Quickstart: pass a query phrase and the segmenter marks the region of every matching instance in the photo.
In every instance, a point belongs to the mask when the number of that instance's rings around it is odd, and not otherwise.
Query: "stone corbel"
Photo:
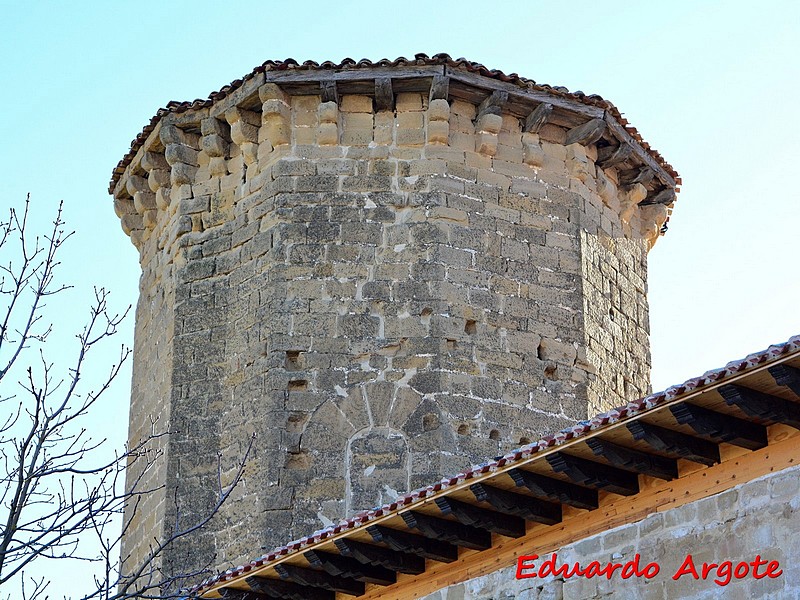
[[[230,155],[230,126],[226,123],[214,117],[206,117],[201,122],[201,147],[205,154],[209,156],[209,172],[212,177],[222,177],[228,174],[227,161]]]
[[[170,197],[174,200],[175,194],[181,195],[180,187],[193,183],[198,167],[197,157],[199,152],[199,136],[194,134],[183,131],[174,125],[163,125],[160,131],[160,138],[165,148],[165,158],[171,168],[170,175],[170,181],[172,188]]]
[[[268,141],[268,151],[277,146],[289,144],[291,140],[291,118],[290,97],[276,84],[268,83],[259,87],[259,98],[262,102],[261,127],[259,134],[259,143],[263,144]]]
[[[150,190],[155,194],[155,199],[157,207],[161,210],[166,210],[169,205],[170,181],[170,167],[163,153],[152,151],[146,151],[143,156],[141,162],[141,166],[148,173],[147,179]]]
[[[450,106],[446,99],[434,99],[429,102],[427,114],[427,142],[430,144],[448,144],[449,134],[449,128]]]

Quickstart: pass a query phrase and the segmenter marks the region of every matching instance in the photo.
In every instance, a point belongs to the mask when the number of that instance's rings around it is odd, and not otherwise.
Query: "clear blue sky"
[[[599,95],[611,100],[680,173],[684,182],[669,230],[650,253],[650,297],[654,389],[661,389],[800,332],[800,270],[796,253],[800,215],[799,167],[800,119],[795,108],[800,91],[800,3],[793,1],[737,2],[467,2],[184,2],[150,1],[0,2],[0,85],[0,208],[21,204],[27,192],[32,194],[36,216],[42,222],[51,216],[59,199],[65,200],[67,222],[78,232],[64,255],[64,279],[78,287],[53,316],[61,333],[80,323],[93,283],[110,287],[120,307],[136,301],[139,267],[136,251],[121,230],[106,190],[111,170],[152,115],[169,101],[204,97],[268,59],[331,60],[406,56],[444,52],[539,81]],[[120,381],[109,408],[117,428],[109,430],[118,440],[124,437],[128,381]],[[123,334],[132,342],[131,319]]]

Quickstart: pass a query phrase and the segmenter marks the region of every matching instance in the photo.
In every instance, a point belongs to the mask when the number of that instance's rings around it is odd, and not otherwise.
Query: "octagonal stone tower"
[[[244,480],[209,526],[163,558],[184,572],[209,561],[222,568],[409,490],[648,392],[649,364],[646,256],[665,224],[679,179],[608,101],[502,74],[463,60],[420,55],[411,60],[331,64],[268,62],[203,101],[171,104],[159,111],[115,170],[110,189],[123,228],[140,253],[142,271],[137,314],[129,441],[134,445],[158,428],[171,432],[159,440],[164,454],[144,477],[149,487],[163,486],[140,505],[123,551],[132,566],[177,517],[184,526],[204,516],[215,501],[218,454],[226,482],[255,435]]]

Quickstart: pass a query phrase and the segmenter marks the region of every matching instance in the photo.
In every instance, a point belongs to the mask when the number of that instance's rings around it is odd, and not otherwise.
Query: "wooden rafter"
[[[395,550],[412,554],[435,561],[448,563],[458,560],[458,547],[447,542],[431,539],[415,534],[390,528],[382,525],[367,526],[367,531],[375,541],[383,543]]]
[[[288,563],[275,565],[275,570],[282,578],[296,583],[305,586],[356,596],[362,596],[365,592],[365,587],[363,582],[341,577],[333,576],[323,571],[315,570],[296,566]]]
[[[479,483],[471,485],[470,489],[478,501],[487,502],[500,512],[517,516],[530,521],[551,525],[561,521],[562,515],[561,504],[537,499],[491,486],[486,484]]]
[[[791,366],[786,364],[782,364],[769,367],[768,371],[778,385],[788,387],[800,400],[800,369]]]
[[[526,530],[525,520],[516,516],[502,513],[450,498],[440,498],[435,501],[444,515],[452,515],[461,523],[501,535],[514,538],[522,537]]]
[[[424,536],[439,541],[444,541],[462,547],[474,550],[485,550],[491,547],[491,534],[486,530],[473,527],[464,524],[435,517],[416,511],[409,511],[401,514],[401,516],[409,528],[416,529]]]
[[[425,559],[420,556],[348,539],[335,540],[336,547],[343,555],[354,558],[360,562],[375,565],[396,572],[413,575],[419,575],[425,571]]]
[[[511,469],[508,474],[515,482],[517,486],[526,488],[536,497],[561,503],[581,509],[592,510],[598,508],[598,495],[596,490],[584,487],[521,469]]]
[[[541,102],[526,118],[523,127],[523,132],[530,133],[538,133],[547,122],[553,110],[553,105],[547,102]]]
[[[301,585],[291,582],[258,576],[249,576],[245,580],[249,587],[254,591],[265,595],[270,598],[279,598],[285,600],[335,600],[335,592],[318,588]]]
[[[630,471],[666,480],[671,480],[678,477],[677,462],[673,459],[663,457],[624,447],[597,437],[586,441],[594,455],[604,457],[611,465]]]
[[[312,567],[321,569],[331,575],[349,578],[366,583],[372,583],[380,585],[389,585],[396,582],[396,572],[380,566],[365,563],[350,557],[317,550],[311,550],[304,555]]]
[[[727,442],[750,450],[754,450],[765,447],[768,443],[766,427],[741,419],[706,409],[692,404],[683,403],[678,405],[671,406],[670,410],[678,423],[688,425],[696,432],[716,442]]]
[[[676,458],[678,457],[709,466],[720,462],[719,446],[715,443],[639,420],[627,424],[626,426],[635,440],[642,440],[655,450],[671,455]]]
[[[737,385],[726,385],[719,388],[719,392],[728,405],[736,406],[747,415],[765,423],[783,423],[800,430],[800,404],[788,401],[782,398]]]
[[[555,472],[565,474],[575,483],[604,490],[621,495],[628,496],[636,494],[639,490],[638,476],[630,472],[603,464],[560,452],[547,455],[546,460]]]

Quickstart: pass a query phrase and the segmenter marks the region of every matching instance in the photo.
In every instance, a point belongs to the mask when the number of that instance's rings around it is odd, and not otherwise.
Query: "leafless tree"
[[[225,486],[219,476],[216,504],[201,521],[187,526],[174,523],[167,538],[152,540],[146,559],[123,573],[119,556],[121,538],[135,516],[141,499],[157,490],[144,487],[144,476],[159,458],[156,441],[169,432],[155,432],[138,446],[109,455],[104,440],[94,439],[87,428],[87,416],[107,392],[131,353],[123,344],[107,374],[90,390],[84,380],[90,359],[105,353],[128,311],[116,314],[108,306],[108,291],[96,288],[86,324],[76,336],[77,344],[71,357],[48,358],[48,339],[53,329],[47,318],[47,304],[69,287],[58,283],[59,251],[73,233],[65,231],[61,205],[47,235],[33,236],[29,231],[29,197],[22,211],[11,209],[7,221],[0,221],[0,441],[0,587],[18,586],[13,593],[4,591],[4,596],[43,600],[53,592],[60,597],[71,595],[85,599],[176,598],[182,588],[208,571],[166,575],[159,569],[161,553],[177,540],[200,529],[212,519],[242,477],[246,456],[241,459],[234,479]],[[81,583],[89,588],[77,594],[51,589],[46,567],[48,560],[94,562],[93,581]],[[125,473],[139,474],[126,484]],[[129,507],[123,523],[123,509]]]

